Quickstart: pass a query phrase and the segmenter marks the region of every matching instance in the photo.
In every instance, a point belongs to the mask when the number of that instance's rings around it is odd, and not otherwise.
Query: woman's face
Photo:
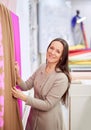
[[[57,64],[61,58],[63,51],[63,47],[62,43],[61,43],[58,41],[53,41],[47,51],[46,57],[47,61],[47,63],[53,63]]]

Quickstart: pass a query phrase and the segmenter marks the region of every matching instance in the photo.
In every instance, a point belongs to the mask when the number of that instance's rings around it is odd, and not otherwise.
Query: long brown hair
[[[59,61],[56,66],[55,69],[56,72],[60,72],[61,71],[61,72],[65,73],[65,74],[67,77],[69,82],[68,87],[66,91],[62,97],[62,102],[65,104],[68,93],[69,87],[70,87],[71,79],[69,71],[70,72],[68,65],[68,60],[69,48],[68,44],[64,39],[60,38],[55,38],[57,39],[52,40],[49,45],[47,49],[48,51],[48,49],[52,43],[52,42],[57,41],[59,41],[63,46],[63,51],[62,56],[61,56]],[[59,67],[60,71],[58,71],[57,71]]]

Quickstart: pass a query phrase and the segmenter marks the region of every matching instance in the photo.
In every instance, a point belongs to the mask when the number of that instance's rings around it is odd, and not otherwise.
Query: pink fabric
[[[18,63],[20,68],[20,75],[21,73],[21,61],[20,48],[20,38],[19,25],[19,20],[18,16],[16,16],[12,11],[11,14],[12,22],[13,26],[14,36],[14,43],[15,55],[15,59]],[[22,101],[18,99],[19,106],[20,110],[21,118],[22,116]],[[17,87],[18,87],[18,86],[17,85]]]

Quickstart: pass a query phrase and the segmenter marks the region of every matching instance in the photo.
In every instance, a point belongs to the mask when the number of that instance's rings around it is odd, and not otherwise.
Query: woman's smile
[[[61,57],[63,50],[63,45],[58,41],[54,41],[50,46],[48,49],[47,54],[47,62],[49,63],[53,63],[51,62],[55,63],[59,63],[58,62]]]

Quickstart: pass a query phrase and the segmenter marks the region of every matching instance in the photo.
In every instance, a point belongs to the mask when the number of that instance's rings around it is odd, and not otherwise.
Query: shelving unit
[[[84,84],[72,84],[70,88],[69,95],[69,130],[91,130],[91,84],[86,85]]]
[[[76,80],[89,80],[87,79],[91,80],[91,72],[71,72],[71,76],[73,81]]]

